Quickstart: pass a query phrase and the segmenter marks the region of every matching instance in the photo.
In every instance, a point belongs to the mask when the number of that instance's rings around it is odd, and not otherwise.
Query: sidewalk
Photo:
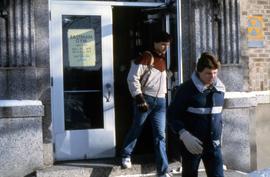
[[[247,177],[249,176],[240,172],[234,171],[226,170],[224,174],[224,177]],[[201,177],[207,177],[205,173],[206,172],[200,172],[198,176]],[[181,174],[174,174],[173,177],[181,177]],[[153,175],[151,176],[147,176],[150,177],[156,177]],[[128,176],[131,177],[133,176]]]
[[[153,157],[149,156],[143,156],[137,157],[132,158],[133,164],[132,168],[128,169],[121,169],[121,159],[119,158],[106,159],[88,160],[79,161],[59,162],[53,166],[42,169],[36,171],[36,177],[155,177],[156,171]],[[235,171],[225,170],[225,177],[245,177],[248,176]],[[172,169],[179,169],[180,165],[177,161],[169,164]],[[206,177],[205,172],[200,169],[200,173],[199,177]],[[173,175],[176,177],[181,177],[180,172],[177,172]]]

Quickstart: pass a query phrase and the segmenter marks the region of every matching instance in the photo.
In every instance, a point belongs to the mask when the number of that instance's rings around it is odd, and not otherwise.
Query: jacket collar
[[[152,52],[153,56],[165,59],[166,57],[166,55],[164,54],[159,54],[154,50],[150,51]]]
[[[206,90],[207,90],[207,88],[202,82],[199,78],[196,72],[193,72],[192,76],[191,78],[194,84],[198,90],[198,91],[202,93]],[[219,78],[216,78],[212,85],[213,85],[214,88],[218,91],[226,93],[225,92],[225,87],[223,83],[221,82]]]

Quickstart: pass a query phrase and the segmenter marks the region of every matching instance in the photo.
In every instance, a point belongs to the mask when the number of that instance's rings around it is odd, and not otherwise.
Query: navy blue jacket
[[[179,133],[180,131],[184,129],[188,131],[194,136],[198,138],[203,142],[213,141],[214,145],[219,145],[221,136],[222,128],[222,117],[221,113],[224,102],[225,87],[221,81],[217,78],[213,85],[212,89],[206,88],[203,84],[199,79],[196,73],[193,73],[192,78],[180,85],[177,91],[175,98],[169,106],[167,111],[168,121],[169,125],[175,133]]]

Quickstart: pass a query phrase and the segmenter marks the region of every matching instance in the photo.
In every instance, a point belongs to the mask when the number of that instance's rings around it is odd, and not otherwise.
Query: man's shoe
[[[131,168],[132,166],[130,157],[125,157],[127,158],[122,158],[122,167],[125,168]]]

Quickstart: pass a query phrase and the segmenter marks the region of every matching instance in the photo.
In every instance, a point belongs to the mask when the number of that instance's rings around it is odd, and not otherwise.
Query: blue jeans
[[[122,157],[130,157],[133,151],[137,141],[137,139],[140,135],[143,128],[145,122],[147,118],[149,118],[151,122],[153,132],[153,136],[155,152],[157,171],[158,174],[163,174],[167,172],[168,168],[168,163],[166,151],[165,133],[166,121],[166,99],[164,98],[156,98],[151,96],[145,95],[144,96],[144,97],[149,106],[149,110],[148,111],[143,113],[139,111],[135,104],[134,105],[134,113],[133,122],[124,142],[122,153]]]

